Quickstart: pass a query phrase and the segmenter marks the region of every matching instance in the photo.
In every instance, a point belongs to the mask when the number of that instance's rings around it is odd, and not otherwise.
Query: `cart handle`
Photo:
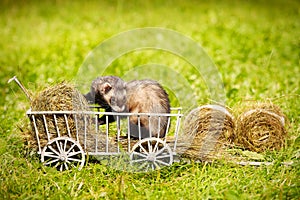
[[[10,82],[15,81],[19,86],[25,94],[27,98],[28,98],[31,103],[32,101],[32,99],[28,91],[20,82],[15,75],[14,77],[13,77],[7,81],[9,82],[7,83],[12,83]]]

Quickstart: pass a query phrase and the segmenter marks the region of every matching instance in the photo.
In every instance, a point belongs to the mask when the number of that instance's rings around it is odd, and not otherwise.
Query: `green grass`
[[[1,69],[0,78],[1,93],[0,98],[1,117],[0,128],[0,199],[167,199],[300,199],[299,164],[300,132],[299,126],[300,122],[300,7],[299,2],[290,0],[282,1],[211,1],[207,2],[189,1],[89,1],[84,3],[80,1],[48,1],[0,1],[0,65]],[[258,167],[233,165],[223,161],[211,164],[188,163],[175,163],[170,167],[147,174],[133,174],[115,170],[95,162],[88,162],[82,171],[72,171],[58,172],[41,164],[37,155],[30,152],[22,141],[20,127],[28,123],[25,112],[29,107],[28,101],[16,84],[7,84],[8,79],[15,75],[33,92],[55,82],[74,79],[81,64],[90,51],[106,39],[121,32],[142,27],[162,27],[171,29],[190,37],[201,45],[217,66],[224,83],[227,105],[234,109],[246,101],[256,100],[261,101],[271,100],[282,108],[290,121],[289,136],[284,149],[276,152],[267,152],[263,155],[267,161],[274,161],[275,165]],[[109,73],[123,74],[136,66],[151,62],[168,66],[182,74],[192,87],[198,104],[208,103],[211,98],[203,79],[194,75],[193,68],[182,59],[168,53],[146,50],[125,55],[114,62],[109,69]],[[280,161],[295,161],[295,166],[281,166]]]

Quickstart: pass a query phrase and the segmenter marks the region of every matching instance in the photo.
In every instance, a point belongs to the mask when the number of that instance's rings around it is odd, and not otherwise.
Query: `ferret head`
[[[104,107],[111,107],[113,111],[118,112],[124,112],[126,108],[126,93],[125,82],[121,79],[119,77],[113,76],[103,76],[105,77],[100,77],[94,80],[91,87],[91,91],[87,94],[84,96],[86,97],[88,101],[98,104]]]

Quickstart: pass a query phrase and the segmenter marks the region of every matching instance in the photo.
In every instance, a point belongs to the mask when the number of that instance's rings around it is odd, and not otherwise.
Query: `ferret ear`
[[[107,82],[105,82],[102,86],[100,90],[102,92],[100,93],[107,94],[112,88],[112,86]]]

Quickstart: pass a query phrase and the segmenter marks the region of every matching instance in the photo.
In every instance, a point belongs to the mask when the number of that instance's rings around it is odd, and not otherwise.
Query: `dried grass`
[[[77,90],[73,84],[65,82],[62,82],[56,85],[48,87],[40,92],[32,98],[31,107],[31,111],[85,111],[89,110],[89,106],[86,100],[82,94]],[[67,114],[69,115],[57,114],[56,118],[51,114],[45,116],[47,127],[45,126],[44,119],[43,115],[35,115],[35,118],[39,136],[40,143],[41,147],[45,146],[50,140],[55,138],[59,136],[68,136],[76,140],[77,138],[77,130],[79,134],[78,137],[82,144],[83,138],[83,133],[86,131],[88,134],[90,132],[89,128],[91,123],[90,116],[83,114]],[[35,136],[29,138],[35,140],[30,142],[37,144],[37,140]],[[67,128],[67,127],[69,127],[69,132]]]
[[[234,141],[236,145],[240,146],[248,150],[260,153],[269,150],[279,150],[284,146],[287,133],[285,126],[289,122],[279,107],[271,103],[255,103],[251,105],[247,105],[245,111],[239,116],[237,120],[236,133]]]
[[[235,125],[233,117],[228,110],[224,107],[216,105],[205,105],[192,110],[186,118],[184,124],[183,133],[183,137],[179,139],[179,146],[184,146],[187,148],[183,155],[184,156],[192,159],[203,160],[210,159],[216,156],[217,153],[224,147],[231,144],[233,142]]]

